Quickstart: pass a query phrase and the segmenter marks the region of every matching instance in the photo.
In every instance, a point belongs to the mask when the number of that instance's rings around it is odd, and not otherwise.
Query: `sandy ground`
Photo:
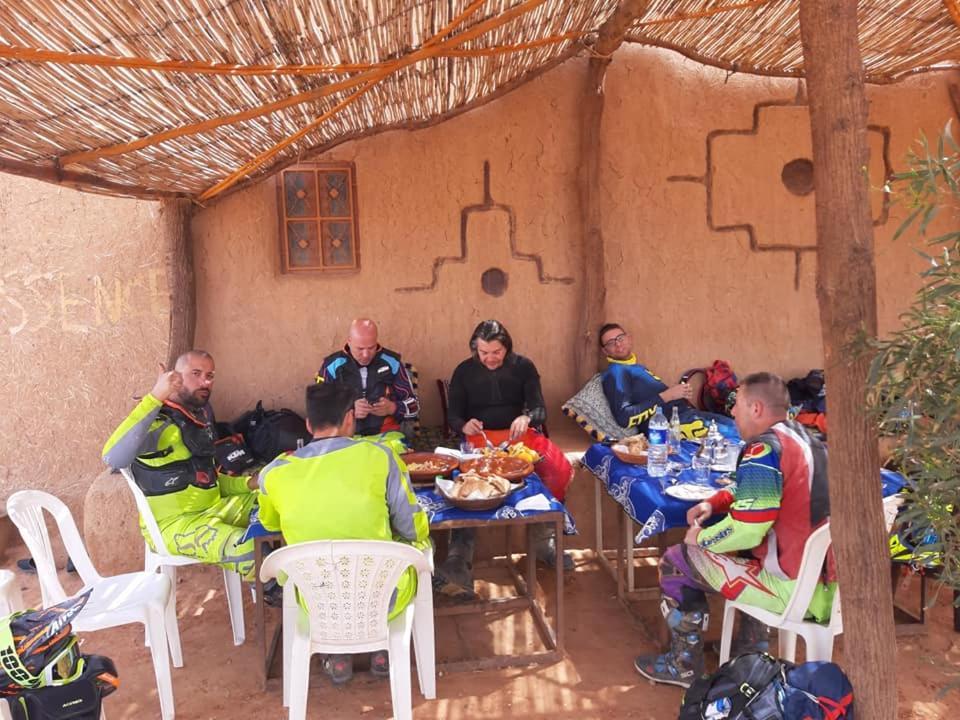
[[[631,663],[637,653],[655,651],[662,621],[653,600],[629,612],[616,598],[614,581],[600,569],[587,548],[594,536],[592,478],[581,470],[567,501],[582,533],[572,540],[577,568],[565,578],[566,656],[551,666],[445,674],[438,678],[438,699],[425,702],[414,683],[414,716],[416,720],[513,717],[558,719],[627,718],[664,720],[676,717],[682,692],[677,688],[651,685],[636,674]],[[221,575],[217,569],[192,566],[179,571],[178,613],[185,665],[172,671],[177,718],[193,720],[285,717],[279,677],[271,678],[263,691],[259,669],[263,651],[258,643],[251,597],[245,592],[247,640],[243,646],[233,647]],[[938,593],[924,633],[897,638],[898,719],[926,720],[960,717],[960,635],[953,632],[949,592]],[[160,717],[151,661],[139,627],[129,626],[85,635],[84,650],[114,658],[122,680],[120,690],[104,702],[110,720]],[[488,620],[472,617],[437,619],[438,660],[453,660],[507,652],[522,653],[543,649],[528,614],[518,611]],[[347,719],[392,717],[389,684],[362,671],[358,660],[355,679],[345,688],[334,688],[314,659],[307,717]],[[492,568],[478,571],[482,594],[501,595],[506,573]],[[17,572],[26,602],[35,604],[40,599],[36,576]],[[919,581],[915,579],[909,587],[901,588],[897,597],[906,605],[917,606]],[[542,587],[553,588],[554,572],[541,568],[537,574]],[[16,547],[7,554],[7,568],[27,552]],[[718,635],[720,614],[715,608],[709,639]],[[843,636],[836,643],[835,660],[843,664]],[[608,511],[605,526],[612,532],[616,514]],[[555,611],[552,598],[545,598],[548,617]],[[60,572],[66,583],[76,584],[76,578]],[[268,610],[268,624],[276,621],[276,611]],[[129,550],[142,558],[142,545]],[[715,667],[716,655],[709,655],[708,664]]]
[[[523,716],[527,718],[629,718],[662,720],[676,717],[680,696],[679,689],[652,685],[637,676],[631,666],[633,655],[654,649],[659,620],[653,603],[635,609],[638,619],[617,601],[613,581],[599,570],[586,551],[577,551],[577,569],[566,576],[567,650],[564,661],[545,667],[448,674],[438,677],[438,700],[424,701],[414,685],[414,717],[420,720]],[[280,678],[269,679],[265,692],[261,688],[258,664],[262,655],[255,630],[253,606],[246,595],[247,641],[242,647],[233,647],[220,574],[211,568],[190,567],[181,571],[178,586],[179,622],[186,665],[173,671],[177,718],[201,719],[282,717]],[[898,638],[898,718],[922,720],[960,716],[960,690],[949,690],[949,685],[960,682],[960,635],[953,633],[951,609],[945,591],[929,616],[927,633]],[[137,626],[129,626],[85,635],[84,651],[106,654],[115,659],[121,678],[121,690],[105,701],[110,720],[160,717],[149,653]],[[438,657],[442,659],[473,657],[491,652],[538,650],[542,647],[526,614],[517,611],[489,622],[476,618],[441,619],[437,626]],[[314,659],[308,714],[312,718],[391,718],[389,683],[372,678],[358,666],[353,682],[344,688],[334,688]],[[40,596],[35,576],[19,574],[26,601],[35,602]],[[549,588],[554,573],[541,568],[539,580]],[[843,638],[838,641],[835,659],[843,664]],[[916,581],[902,597],[916,601]],[[483,592],[494,593],[499,585],[482,583]],[[483,575],[496,580],[499,571],[488,569]]]

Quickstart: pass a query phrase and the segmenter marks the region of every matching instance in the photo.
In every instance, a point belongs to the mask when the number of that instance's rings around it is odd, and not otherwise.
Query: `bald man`
[[[356,398],[354,405],[357,435],[369,437],[392,444],[398,442],[402,446],[401,422],[415,420],[419,414],[419,405],[409,376],[398,353],[383,347],[378,343],[378,326],[369,318],[358,318],[351,323],[344,348],[325,359],[316,377],[317,382],[342,382],[354,391]]]
[[[169,552],[194,558],[238,572],[249,580],[253,579],[253,541],[239,543],[257,498],[255,477],[235,477],[217,473],[214,453],[214,417],[209,403],[215,376],[214,359],[203,350],[192,350],[179,357],[173,370],[167,371],[162,364],[155,384],[113,433],[103,449],[103,460],[113,469],[130,468],[136,482],[147,498]],[[140,528],[149,542],[145,527]]]

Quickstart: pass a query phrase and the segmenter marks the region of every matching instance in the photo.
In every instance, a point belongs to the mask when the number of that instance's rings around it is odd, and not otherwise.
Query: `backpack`
[[[783,716],[785,720],[854,720],[853,689],[849,680],[840,668],[834,662],[807,662],[797,666],[790,667],[786,672],[786,690],[783,708]]]
[[[292,410],[285,408],[278,410],[264,410],[261,400],[254,410],[246,413],[233,423],[234,431],[242,434],[247,444],[259,461],[269,463],[282,453],[297,449],[299,439],[305,444],[311,441],[312,437],[307,431],[304,419]]]
[[[101,699],[118,687],[117,672],[111,659],[100,656],[81,654],[70,624],[86,603],[92,591],[88,591],[47,608],[17,612],[0,619],[0,703],[4,697],[13,720],[99,720]]]
[[[781,662],[764,653],[750,653],[738,657],[721,666],[714,674],[698,678],[685,693],[678,720],[785,720],[780,710],[784,683],[784,668]]]
[[[820,369],[809,370],[807,376],[790,379],[787,384],[791,405],[799,407],[802,412],[821,413],[826,413],[826,393],[824,371]]]
[[[704,374],[704,382],[701,387],[697,404],[705,411],[730,416],[735,399],[734,393],[738,387],[738,378],[728,362],[724,360],[716,360],[707,368],[694,368],[687,371],[681,376],[681,382],[687,382],[696,375]]]
[[[828,662],[807,662],[799,665],[776,659],[765,653],[749,653],[728,661],[712,675],[701,677],[685,692],[678,720],[855,720],[852,685],[838,665]]]
[[[111,659],[100,655],[84,655],[79,658],[79,675],[65,684],[21,691],[18,695],[6,699],[12,720],[100,720],[102,699],[118,689],[119,682],[115,665]]]

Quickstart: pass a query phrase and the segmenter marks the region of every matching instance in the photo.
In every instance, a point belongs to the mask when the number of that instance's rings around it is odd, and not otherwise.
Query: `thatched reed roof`
[[[441,121],[504,92],[578,53],[588,53],[598,30],[617,8],[617,0],[182,0],[5,0],[0,10],[0,169],[111,194],[156,197],[177,195],[206,200],[344,140],[392,128],[418,127]],[[700,61],[740,71],[789,76],[803,74],[796,0],[652,0],[628,39],[671,48]],[[869,81],[884,82],[960,58],[957,0],[866,0],[861,3],[861,41]]]

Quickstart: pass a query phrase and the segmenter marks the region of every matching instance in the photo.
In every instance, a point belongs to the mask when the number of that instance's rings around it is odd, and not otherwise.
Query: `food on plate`
[[[623,441],[612,447],[616,451],[625,454],[639,457],[647,455],[647,444],[645,438],[642,442],[637,442],[627,443]]]
[[[473,471],[482,475],[497,475],[511,479],[522,477],[532,472],[533,468],[531,463],[520,458],[509,457],[487,457],[468,460],[461,463],[461,469],[465,472]]]
[[[630,436],[624,438],[619,441],[620,445],[625,446],[627,452],[634,455],[640,455],[645,454],[648,448],[648,442],[646,436],[639,433],[638,435]]]
[[[452,496],[462,499],[487,499],[506,494],[510,491],[510,482],[504,477],[494,474],[481,474],[474,470],[459,475],[455,481]]]
[[[412,462],[407,464],[408,471],[419,473],[440,473],[446,471],[448,467],[447,463],[436,459],[432,459],[421,462]]]
[[[521,442],[516,442],[505,449],[501,446],[493,447],[485,447],[479,450],[479,454],[487,458],[515,457],[531,463],[535,463],[540,461],[541,457],[538,452],[527,446]]]

